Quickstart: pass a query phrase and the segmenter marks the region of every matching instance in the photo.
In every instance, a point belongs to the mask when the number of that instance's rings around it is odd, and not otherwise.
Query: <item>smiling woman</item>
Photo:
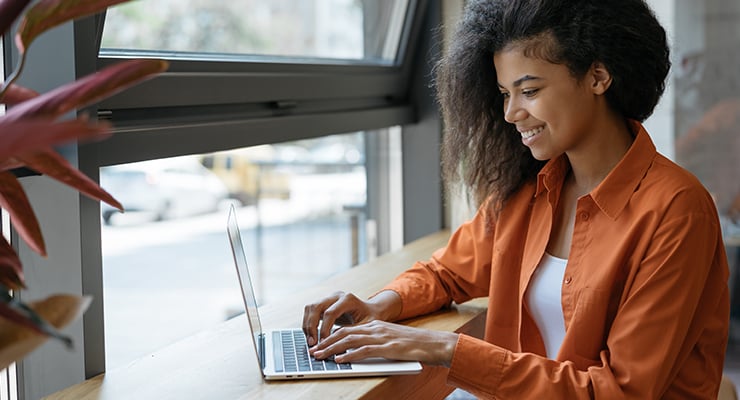
[[[494,63],[503,100],[504,118],[509,124],[514,124],[522,136],[522,142],[531,151],[534,158],[540,160],[548,160],[564,152],[568,153],[570,160],[586,157],[611,159],[603,169],[604,173],[608,172],[630,145],[632,140],[628,127],[621,122],[622,116],[609,107],[605,94],[612,83],[612,76],[603,63],[595,63],[581,78],[576,78],[566,65],[553,63],[526,55],[526,48],[532,46],[531,41],[520,43],[513,43],[494,55]],[[598,147],[586,145],[583,139],[589,136],[591,144],[600,143]],[[554,39],[546,37],[537,39],[550,43]],[[592,182],[581,194],[589,191],[595,186]],[[598,121],[602,126],[595,126],[592,121]],[[593,135],[602,135],[597,140]],[[570,99],[566,103],[561,99]],[[598,176],[599,181],[604,177]]]
[[[665,31],[643,0],[471,0],[446,56],[437,64],[437,92],[447,124],[444,153],[447,178],[468,184],[479,202],[478,213],[453,234],[447,246],[436,251],[429,260],[416,263],[367,301],[341,291],[306,306],[303,325],[316,357],[351,362],[372,356],[417,361],[449,368],[448,382],[481,398],[624,399],[690,398],[715,399],[720,385],[729,323],[728,269],[718,215],[711,196],[695,177],[658,153],[642,121],[651,114],[663,92],[670,64]],[[469,336],[398,326],[394,322],[488,295],[488,310],[484,341]],[[332,324],[343,322],[347,314],[357,323],[331,332]]]

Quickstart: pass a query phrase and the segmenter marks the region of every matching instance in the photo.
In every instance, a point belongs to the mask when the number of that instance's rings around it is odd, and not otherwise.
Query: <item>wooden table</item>
[[[270,382],[263,382],[249,333],[246,318],[242,315],[170,346],[121,368],[107,372],[47,397],[54,400],[171,399],[321,399],[334,397],[344,399],[442,399],[453,389],[445,384],[446,368],[425,366],[422,373],[415,375],[369,378],[352,378]],[[371,295],[416,261],[428,259],[433,251],[446,243],[450,232],[442,231],[411,243],[399,251],[388,254],[338,275],[283,302],[264,306],[260,311],[264,328],[280,328],[300,325],[304,305],[338,290],[352,291],[363,298]],[[486,299],[478,299],[434,314],[403,322],[409,325],[440,330],[464,332],[482,338],[485,319]]]

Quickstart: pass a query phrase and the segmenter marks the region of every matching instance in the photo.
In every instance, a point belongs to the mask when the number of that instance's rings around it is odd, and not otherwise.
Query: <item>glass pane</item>
[[[140,0],[110,8],[107,13],[102,40],[102,55],[113,49],[172,52],[207,58],[218,54],[284,57],[306,59],[328,59],[361,60],[368,63],[385,64],[395,62],[409,0],[240,0],[232,1],[208,0]]]
[[[720,215],[730,268],[731,312],[731,324],[725,373],[740,384],[740,298],[740,188],[740,77],[737,72],[740,68],[740,3],[736,0],[714,0],[698,2],[687,0],[679,0],[676,4],[676,22],[674,51],[676,148],[676,160],[697,176],[713,195]]]
[[[243,304],[226,232],[228,204],[236,204],[242,237],[259,301],[264,304],[293,291],[316,283],[365,259],[367,250],[365,244],[366,171],[364,134],[355,133],[287,143],[259,146],[216,153],[142,162],[101,168],[101,185],[119,199],[128,211],[123,214],[102,206],[102,235],[106,349],[107,369],[121,366],[185,337],[243,312]]]

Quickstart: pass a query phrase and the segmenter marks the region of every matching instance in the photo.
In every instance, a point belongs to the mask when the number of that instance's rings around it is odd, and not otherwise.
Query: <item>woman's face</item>
[[[598,104],[592,85],[588,85],[587,77],[580,81],[574,78],[565,65],[551,63],[538,58],[525,56],[520,48],[513,46],[494,54],[494,63],[497,75],[499,88],[504,98],[504,106],[505,120],[515,125],[522,138],[522,143],[528,147],[537,160],[548,160],[566,152],[576,151],[588,138],[593,126]]]

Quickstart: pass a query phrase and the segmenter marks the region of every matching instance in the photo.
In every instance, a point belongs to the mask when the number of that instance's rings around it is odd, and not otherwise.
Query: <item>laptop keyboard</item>
[[[301,329],[291,330],[273,331],[273,347],[275,359],[275,366],[276,372],[295,372],[318,371],[347,370],[352,369],[350,363],[335,363],[333,359],[318,360],[309,355],[305,335]]]

